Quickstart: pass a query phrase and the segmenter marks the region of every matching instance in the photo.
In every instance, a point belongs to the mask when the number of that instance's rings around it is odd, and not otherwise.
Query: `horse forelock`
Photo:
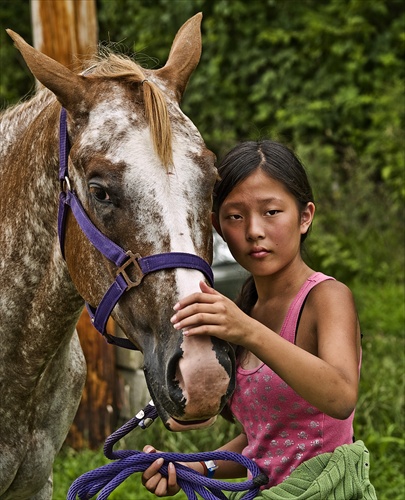
[[[130,84],[137,84],[142,86],[144,99],[145,115],[150,131],[155,151],[164,167],[168,170],[173,163],[172,140],[172,133],[167,103],[163,91],[150,79],[144,69],[133,60],[125,56],[112,53],[106,53],[103,58],[98,58],[96,62],[90,66],[89,70],[84,72],[85,75],[91,77],[101,77],[112,78],[124,81]]]

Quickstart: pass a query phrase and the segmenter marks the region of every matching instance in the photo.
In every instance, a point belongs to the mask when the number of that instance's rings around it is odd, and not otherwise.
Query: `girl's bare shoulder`
[[[320,283],[312,289],[309,295],[305,306],[307,314],[318,332],[320,326],[327,326],[329,330],[332,325],[338,326],[339,325],[357,324],[358,322],[356,306],[353,294],[349,287],[343,283],[336,280],[327,280]]]
[[[312,289],[308,297],[308,303],[321,306],[326,305],[331,302],[336,306],[338,305],[338,301],[351,302],[354,306],[354,299],[353,294],[349,287],[343,283],[337,280],[330,279],[319,283]]]

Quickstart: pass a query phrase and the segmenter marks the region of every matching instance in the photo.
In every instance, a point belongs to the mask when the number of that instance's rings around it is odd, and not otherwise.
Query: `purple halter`
[[[160,270],[174,268],[186,268],[198,270],[204,274],[212,287],[213,283],[213,273],[209,264],[199,256],[193,254],[178,252],[164,253],[143,257],[130,251],[126,251],[105,236],[90,220],[76,194],[70,187],[68,171],[68,157],[70,148],[67,130],[66,110],[62,108],[60,118],[60,132],[59,155],[60,162],[59,173],[59,180],[61,184],[58,219],[58,231],[61,250],[64,257],[65,226],[67,210],[69,206],[75,218],[80,227],[93,246],[118,267],[116,278],[103,297],[99,305],[95,308],[86,303],[89,314],[95,327],[106,339],[109,343],[130,349],[137,350],[136,346],[129,340],[116,337],[107,333],[106,324],[113,309],[125,291],[139,285],[146,274]],[[136,279],[132,281],[126,271],[127,267],[132,265],[135,271]]]

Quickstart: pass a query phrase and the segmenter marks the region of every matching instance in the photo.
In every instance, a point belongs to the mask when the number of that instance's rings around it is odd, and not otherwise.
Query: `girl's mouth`
[[[263,248],[254,248],[249,254],[251,257],[256,258],[262,258],[266,256],[270,253],[269,251]]]

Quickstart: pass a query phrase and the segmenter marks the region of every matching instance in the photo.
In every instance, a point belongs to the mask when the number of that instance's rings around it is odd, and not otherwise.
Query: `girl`
[[[313,195],[303,166],[289,149],[275,141],[243,142],[226,155],[219,169],[220,180],[215,187],[213,225],[228,245],[235,260],[252,274],[244,285],[236,304],[201,281],[201,293],[192,294],[174,306],[173,325],[187,335],[212,335],[237,345],[237,380],[236,389],[229,403],[229,409],[243,427],[243,433],[219,449],[241,453],[254,460],[269,477],[267,489],[282,482],[303,462],[322,453],[334,451],[338,446],[353,443],[353,417],[358,395],[359,370],[361,353],[359,324],[352,295],[347,287],[334,279],[312,269],[305,263],[301,255],[302,245],[311,227],[315,211]],[[178,491],[175,466],[170,463],[168,478],[162,477],[159,470],[164,460],[157,460],[143,473],[143,485],[158,496],[173,495]],[[246,468],[233,462],[218,461],[214,478],[233,478],[246,476]],[[205,464],[193,463],[187,465],[202,473],[208,473]],[[152,446],[146,446],[144,452],[156,452]]]

